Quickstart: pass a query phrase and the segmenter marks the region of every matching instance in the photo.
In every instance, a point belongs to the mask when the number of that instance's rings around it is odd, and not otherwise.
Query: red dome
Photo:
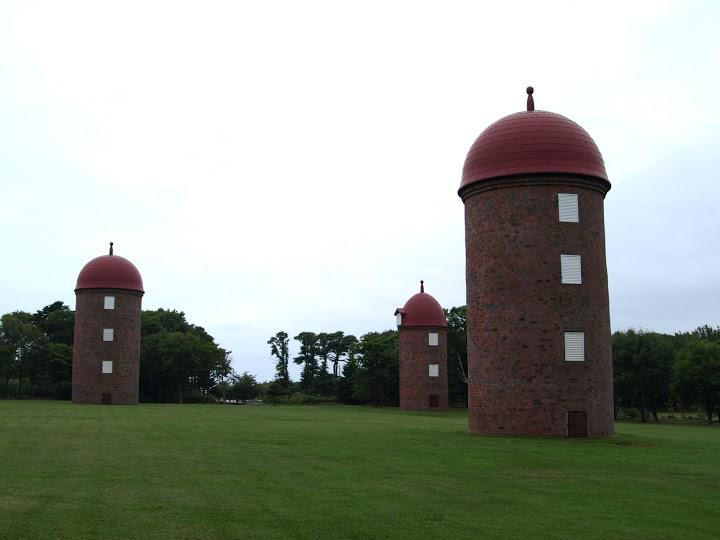
[[[85,265],[79,274],[75,290],[86,289],[123,289],[144,293],[142,278],[137,268],[128,259],[115,255],[105,255],[94,258]]]
[[[402,326],[447,326],[446,318],[443,309],[434,297],[426,293],[422,291],[414,295],[407,301],[403,308],[398,308],[394,314],[402,313]]]
[[[603,158],[595,142],[583,128],[568,118],[552,112],[530,110],[509,115],[488,126],[475,141],[469,151],[464,165],[461,188],[478,181],[505,176],[541,173],[563,173],[596,177],[607,181]]]

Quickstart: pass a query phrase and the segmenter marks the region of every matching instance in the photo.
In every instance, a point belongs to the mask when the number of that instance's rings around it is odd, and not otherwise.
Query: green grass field
[[[540,440],[470,436],[465,412],[414,414],[392,409],[332,406],[300,407],[188,405],[82,406],[64,402],[0,401],[0,538],[415,538],[552,537],[717,538],[720,534],[720,427],[617,423],[618,436],[605,440]]]

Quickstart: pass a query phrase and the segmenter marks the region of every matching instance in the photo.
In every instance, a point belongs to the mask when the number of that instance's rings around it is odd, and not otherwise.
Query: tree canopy
[[[218,346],[204,328],[188,323],[182,311],[160,309],[141,312],[141,350],[140,393],[143,400],[181,401],[188,395],[206,397],[218,382],[232,373],[228,352]],[[5,314],[0,319],[0,396],[70,398],[73,354],[74,312],[60,301],[55,301],[32,314],[19,311]]]
[[[657,421],[659,410],[672,410],[678,406],[684,416],[686,410],[698,407],[704,409],[708,423],[712,422],[713,414],[720,412],[720,360],[718,355],[720,350],[720,328],[706,325],[689,332],[677,333],[673,335],[631,329],[613,333],[613,362],[616,417],[620,409],[637,410],[641,420],[646,421],[650,412]]]
[[[642,421],[646,421],[649,411],[657,421],[659,410],[667,406],[670,395],[670,381],[675,353],[670,338],[657,333],[629,330],[624,333],[617,333],[613,336],[615,403],[638,408]]]
[[[141,332],[142,336],[140,368],[140,394],[144,400],[183,402],[189,396],[194,401],[207,400],[209,392],[226,377],[230,374],[229,353],[217,345],[212,337],[201,327],[188,323],[183,312],[160,309],[142,312]]]
[[[457,406],[466,407],[468,394],[467,381],[467,309],[465,305],[444,310],[448,324],[448,349],[447,353],[448,371],[448,382],[449,402]]]
[[[397,331],[369,332],[358,338],[338,330],[327,332],[302,331],[293,338],[299,343],[299,354],[291,360],[302,366],[300,381],[292,383],[288,371],[290,338],[285,331],[278,332],[267,341],[276,371],[273,382],[259,385],[251,374],[236,375],[232,370],[230,352],[220,347],[204,328],[188,322],[183,312],[171,309],[143,310],[141,317],[141,341],[140,392],[142,401],[207,401],[213,393],[221,399],[227,395],[242,402],[253,399],[261,389],[268,401],[312,402],[329,401],[383,405],[397,404],[399,399],[399,336]],[[694,330],[671,335],[631,329],[614,333],[612,339],[616,416],[620,410],[637,411],[641,420],[658,419],[658,411],[679,408],[683,412],[697,408],[703,410],[709,423],[720,411],[720,327],[705,325]],[[0,397],[39,397],[70,398],[73,350],[74,312],[59,300],[32,313],[16,311],[0,316]],[[467,311],[465,305],[445,310],[448,326],[448,374],[450,402],[457,406],[467,406]]]
[[[266,342],[271,346],[271,355],[276,358],[276,370],[275,379],[277,386],[283,392],[287,390],[291,383],[289,372],[289,338],[287,332],[279,331]]]
[[[699,404],[705,412],[708,423],[712,422],[713,413],[720,412],[720,342],[694,338],[679,352],[673,371],[673,388],[678,399],[686,402]]]

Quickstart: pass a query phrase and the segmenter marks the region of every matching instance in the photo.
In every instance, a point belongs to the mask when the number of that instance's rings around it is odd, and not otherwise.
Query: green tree
[[[16,351],[12,344],[6,341],[3,334],[1,323],[0,324],[0,380],[2,380],[2,386],[0,386],[0,397],[9,397],[9,383],[14,373],[15,365],[15,359]]]
[[[48,356],[47,375],[51,390],[52,397],[59,399],[71,399],[71,388],[73,353],[73,348],[63,343],[54,343],[50,342],[48,346],[47,354]]]
[[[3,367],[3,373],[5,377],[5,386],[8,387],[10,378],[16,378],[18,382],[18,396],[23,395],[23,385],[26,380],[30,380],[32,393],[32,384],[36,380],[41,360],[46,353],[47,343],[47,338],[44,334],[33,322],[33,316],[25,312],[17,311],[3,315],[0,319],[0,339],[4,351],[7,365]]]
[[[235,375],[232,366],[232,362],[231,351],[223,351],[225,357],[214,367],[213,374],[213,379],[219,381],[216,386],[217,392],[221,400],[225,402],[226,390],[231,386],[227,384],[226,379],[230,378],[234,378]]]
[[[194,393],[207,397],[208,393],[219,381],[218,374],[226,360],[226,352],[212,341],[208,341],[201,334],[190,329],[186,332],[162,332],[146,336],[142,340],[140,374],[140,387],[142,396],[155,397],[158,402],[173,400],[182,403],[187,394]]]
[[[354,397],[354,382],[357,376],[359,365],[356,355],[350,353],[347,360],[343,365],[341,377],[339,377],[336,386],[336,397],[340,402],[349,404],[357,401]]]
[[[235,377],[231,390],[232,398],[240,401],[244,404],[249,400],[254,399],[258,396],[259,392],[258,384],[254,376],[245,371],[242,375]]]
[[[331,394],[333,389],[333,383],[328,370],[329,361],[332,354],[333,342],[332,334],[325,332],[319,332],[317,339],[317,344],[316,353],[319,360],[319,364],[316,379],[315,387],[317,392],[323,396],[327,396]]]
[[[720,405],[720,342],[698,339],[694,339],[679,353],[673,372],[673,386],[677,393],[685,399],[687,404],[696,403],[702,406],[706,414],[708,423],[712,423],[713,414]]]
[[[647,421],[648,413],[652,412],[654,419],[658,421],[658,410],[668,404],[670,399],[669,391],[674,357],[674,350],[668,336],[652,332],[636,331],[631,329],[625,332],[616,332],[613,336],[613,361],[616,404],[638,408],[642,422]]]
[[[187,321],[184,312],[173,310],[166,310],[161,308],[157,310],[147,310],[142,312],[141,319],[141,334],[143,337],[164,332],[177,332],[184,333],[190,331],[191,326]]]
[[[330,359],[333,365],[333,383],[337,385],[339,365],[346,360],[351,349],[357,342],[357,338],[353,335],[346,335],[341,330],[328,334],[328,348],[330,355]]]
[[[714,328],[708,325],[704,325],[699,327],[690,333],[691,337],[696,339],[714,342],[720,342],[720,326],[714,327]]]
[[[192,372],[192,359],[185,333],[179,332],[159,332],[147,336],[142,339],[140,371],[140,390],[142,395],[154,396],[158,402],[171,401],[176,398],[182,403],[183,391],[187,391],[187,384]]]
[[[178,401],[182,403],[186,396],[192,395],[193,399],[206,401],[218,384],[231,373],[229,352],[216,345],[213,337],[200,326],[188,323],[182,311],[161,309],[142,312],[141,325],[142,342],[141,347],[140,384],[141,396],[159,401]]]
[[[288,387],[284,386],[277,378],[267,385],[265,392],[265,399],[275,405],[281,397],[287,395]]]
[[[288,391],[291,383],[288,366],[289,362],[289,338],[287,332],[281,331],[269,339],[267,343],[271,346],[271,355],[276,357],[276,372],[275,379],[284,393]]]
[[[317,389],[316,384],[316,379],[319,372],[318,363],[316,357],[318,353],[318,335],[311,332],[301,332],[293,338],[300,343],[299,355],[292,359],[297,364],[303,366],[300,381],[300,389],[306,393],[315,393]]]
[[[399,402],[399,340],[398,331],[390,330],[381,333],[373,332],[363,335],[358,345],[358,366],[353,383],[353,397],[358,401],[380,405],[395,404]]]
[[[32,322],[42,331],[46,334],[50,343],[58,343],[68,345],[73,345],[75,313],[61,301],[57,301],[35,312],[32,317]]]
[[[467,309],[465,305],[444,310],[448,324],[448,350],[447,354],[448,368],[448,390],[450,403],[466,407],[468,394],[467,379],[468,370],[467,357]]]

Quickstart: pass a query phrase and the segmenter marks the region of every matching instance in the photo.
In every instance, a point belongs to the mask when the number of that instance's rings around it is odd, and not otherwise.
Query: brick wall
[[[549,175],[478,182],[463,189],[461,195],[465,204],[469,379],[469,411],[471,432],[536,436],[567,436],[567,411],[587,411],[589,436],[613,435],[613,397],[612,362],[604,230],[604,198],[608,184],[580,177]],[[582,256],[582,285],[561,285],[560,253]],[[579,194],[580,223],[559,223],[557,196],[558,192]],[[585,362],[564,361],[564,331],[581,331],[585,333]]]
[[[72,384],[72,402],[77,403],[101,403],[103,394],[110,394],[112,404],[138,404],[140,351],[141,293],[130,291],[103,289],[76,290],[76,313],[74,333],[74,350]],[[102,360],[113,361],[113,374],[101,374]],[[115,296],[115,307],[112,311],[104,309],[104,296]],[[103,341],[103,332],[105,328],[114,328],[114,340],[110,342]]]
[[[443,327],[399,327],[400,349],[400,408],[407,410],[429,410],[429,395],[438,395],[438,409],[448,409],[447,354],[447,329]],[[438,333],[438,346],[432,346],[428,345],[428,335],[431,331]],[[439,364],[439,377],[429,377],[429,364]]]

